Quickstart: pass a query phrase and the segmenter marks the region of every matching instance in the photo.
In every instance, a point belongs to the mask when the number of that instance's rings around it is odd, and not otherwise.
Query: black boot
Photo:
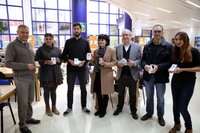
[[[100,109],[96,111],[94,115],[97,116],[101,114],[101,109]]]
[[[108,103],[103,103],[103,107],[101,113],[100,112],[99,118],[103,118],[105,116]]]

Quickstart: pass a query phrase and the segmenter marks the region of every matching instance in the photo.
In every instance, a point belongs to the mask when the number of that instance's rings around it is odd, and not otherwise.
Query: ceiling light
[[[166,24],[159,23],[155,23],[160,25],[164,25]]]
[[[133,11],[133,13],[146,16],[150,17],[150,15],[138,12]]]
[[[191,20],[199,22],[199,20],[191,18]]]
[[[157,7],[155,8],[166,12],[171,13],[173,11],[171,11]]]
[[[171,22],[179,24],[182,24],[179,22],[175,21],[171,21]]]
[[[172,26],[172,27],[176,28],[180,28],[177,26]]]
[[[193,25],[186,24],[188,25],[186,26],[190,26],[193,27]]]
[[[192,2],[187,0],[186,2],[190,4],[199,8],[200,8],[200,6]]]

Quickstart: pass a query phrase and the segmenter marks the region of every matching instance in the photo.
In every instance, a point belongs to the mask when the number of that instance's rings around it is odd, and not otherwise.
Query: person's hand
[[[178,74],[182,72],[184,70],[180,68],[178,69],[177,69],[173,72],[176,74]]]
[[[60,63],[60,60],[57,56],[56,61],[58,63]]]
[[[36,68],[35,64],[28,64],[28,70],[34,70]]]
[[[46,60],[44,64],[53,65],[53,62],[50,60]]]
[[[104,66],[105,63],[102,59],[102,62],[100,62],[98,63],[102,66]]]
[[[170,71],[170,67],[168,70],[169,73],[174,73],[174,71]]]
[[[123,63],[118,63],[119,67],[123,67],[125,65]],[[121,60],[119,61],[121,62]]]
[[[74,64],[74,61],[70,59],[68,59],[68,62],[73,66],[79,66],[76,64]]]
[[[153,70],[150,72],[153,74],[157,72],[158,68],[158,66],[154,64],[150,64],[153,66]]]
[[[144,68],[144,70],[148,72],[149,74],[150,65],[145,65]]]
[[[84,65],[85,61],[86,60],[82,61],[81,61],[78,66],[81,67]]]
[[[134,66],[135,64],[135,62],[131,60],[128,59],[127,66]]]

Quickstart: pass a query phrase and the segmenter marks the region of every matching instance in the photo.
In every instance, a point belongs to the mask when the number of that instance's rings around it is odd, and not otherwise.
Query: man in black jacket
[[[86,73],[86,61],[87,63],[86,57],[87,53],[91,53],[90,47],[88,41],[82,38],[81,35],[82,30],[81,27],[80,23],[74,23],[73,25],[73,29],[74,37],[67,40],[65,44],[65,47],[63,52],[62,57],[67,63],[68,61],[67,70],[67,75],[68,91],[67,95],[68,103],[68,108],[64,113],[63,115],[67,115],[68,113],[72,111],[73,97],[73,96],[74,85],[75,81],[77,75],[80,83],[81,95],[81,102],[82,110],[87,113],[91,113],[90,112],[86,107],[86,99],[87,95],[86,86],[86,77],[85,79]]]
[[[165,122],[163,117],[164,115],[164,96],[166,88],[166,84],[165,83],[169,82],[169,75],[168,70],[172,64],[171,59],[172,57],[173,47],[170,43],[166,42],[163,36],[164,32],[163,31],[163,27],[160,25],[155,25],[153,28],[152,33],[154,37],[146,44],[143,51],[142,64],[144,68],[144,77],[143,75],[146,92],[147,100],[146,111],[147,113],[140,119],[144,121],[152,117],[152,116],[154,112],[154,86],[155,86],[157,98],[157,111],[158,121],[161,126],[165,126]]]

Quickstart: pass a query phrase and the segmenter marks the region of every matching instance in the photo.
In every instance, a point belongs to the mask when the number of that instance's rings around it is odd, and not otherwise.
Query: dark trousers
[[[123,108],[124,102],[125,92],[125,88],[126,86],[129,87],[129,91],[130,103],[130,108],[132,115],[134,112],[135,114],[137,110],[136,107],[136,87],[137,81],[134,80],[131,75],[122,74],[119,79],[118,82],[118,106],[117,104],[118,109],[122,110]]]
[[[94,90],[95,90],[98,102],[99,111],[100,110],[105,112],[108,104],[108,99],[109,99],[107,94],[103,95],[101,93],[101,79],[100,72],[97,72],[95,77],[94,86]]]
[[[49,95],[51,95],[52,106],[55,106],[56,104],[56,92],[57,86],[53,87],[43,87],[44,91],[44,100],[47,108],[48,106],[49,108]]]
[[[85,79],[86,74],[86,70],[82,71],[67,71],[67,76],[68,90],[67,94],[68,104],[68,108],[72,109],[73,100],[73,96],[74,86],[76,77],[77,75],[79,80],[81,92],[81,104],[82,108],[86,107],[86,99],[87,95],[86,86],[86,77]]]
[[[173,79],[171,85],[173,100],[173,111],[175,124],[180,124],[180,115],[181,113],[185,122],[185,127],[188,129],[192,129],[192,124],[190,115],[187,109],[191,98],[193,94],[194,90],[194,85],[185,85],[179,84],[175,81]]]

